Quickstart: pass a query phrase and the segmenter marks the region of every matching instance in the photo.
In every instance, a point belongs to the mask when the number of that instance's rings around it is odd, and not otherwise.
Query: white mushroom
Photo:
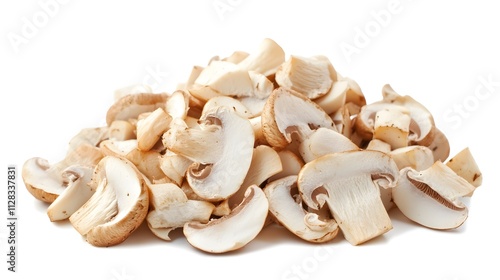
[[[330,90],[324,95],[314,100],[314,102],[318,104],[328,115],[332,114],[339,110],[346,102],[346,95],[349,89],[349,85],[348,81],[337,81],[333,83],[333,84]]]
[[[390,144],[392,149],[395,149],[408,146],[408,142],[410,123],[411,119],[409,115],[405,112],[400,111],[393,108],[387,108],[376,112],[375,117],[373,133],[373,139],[378,139]]]
[[[418,171],[426,169],[430,167],[434,164],[434,158],[431,150],[424,146],[413,145],[413,146],[404,147],[393,150],[388,153],[394,160],[398,166],[400,170],[406,167],[410,167]]]
[[[135,139],[137,137],[135,131],[136,129],[137,128],[128,121],[122,120],[116,120],[111,123],[111,124],[110,123],[108,135],[109,133],[109,139],[114,140],[122,141],[125,140]]]
[[[292,195],[292,189],[296,189],[297,175],[292,175],[277,180],[266,185],[264,192],[269,202],[269,211],[280,224],[287,228],[290,232],[303,239],[310,242],[320,243],[329,241],[336,237],[339,230],[337,223],[332,219],[323,220],[316,214],[306,212],[300,200],[297,202]]]
[[[359,150],[359,147],[346,137],[334,130],[329,129],[321,127],[316,130],[299,144],[299,151],[303,159],[306,163],[311,161],[324,155],[337,152],[349,151],[354,150]]]
[[[282,167],[282,171],[274,175],[269,178],[268,182],[270,182],[292,175],[297,175],[300,171],[304,164],[303,160],[297,155],[291,151],[287,150],[282,150],[278,152],[280,158]]]
[[[144,151],[149,151],[161,138],[164,132],[168,130],[172,117],[165,112],[162,108],[158,108],[152,112],[142,119],[139,119],[137,123],[137,146],[139,150]]]
[[[209,111],[222,106],[226,107],[231,108],[241,116],[245,118],[251,118],[252,116],[248,108],[247,108],[238,100],[234,98],[227,96],[217,96],[212,98],[207,101],[203,108],[202,115],[204,115]]]
[[[364,150],[362,151],[351,151],[326,155],[304,165],[298,176],[298,187],[304,202],[313,209],[320,209],[326,202],[344,235],[351,244],[356,245],[362,243],[380,235],[392,229],[391,221],[381,199],[379,187],[392,188],[396,184],[399,174],[397,166],[391,158],[382,152]]]
[[[175,153],[185,156],[194,162],[187,171],[187,180],[194,191],[203,198],[210,201],[221,201],[235,193],[241,186],[250,166],[253,151],[254,137],[252,126],[248,120],[240,116],[230,108],[219,107],[206,113],[200,120],[200,129],[191,129],[181,125],[173,125],[171,129],[164,134],[163,141],[166,147]]]
[[[118,244],[122,242],[136,230],[146,217],[148,210],[149,200],[147,187],[142,175],[130,161],[120,158],[108,156],[102,159],[97,165],[92,179],[97,185],[97,189],[90,199],[69,218],[70,222],[79,233],[86,238],[89,243],[95,246],[110,246]]]
[[[189,92],[185,90],[175,90],[168,98],[165,105],[165,111],[169,114],[172,119],[178,118],[185,119],[188,113],[189,109]]]
[[[106,122],[109,127],[114,120],[123,120],[136,119],[141,114],[147,112],[151,112],[159,108],[164,108],[168,95],[163,93],[159,94],[149,93],[138,93],[140,94],[126,95],[119,99],[111,106],[109,108],[106,115]]]
[[[164,184],[153,184],[149,186],[150,200],[150,204],[153,209],[149,211],[146,220],[151,231],[160,238],[166,240],[170,240],[169,233],[174,229],[183,227],[185,223],[195,221],[207,223],[215,207],[213,204],[205,201],[189,200],[184,192],[175,184],[168,183]]]
[[[175,182],[176,184],[181,185],[186,175],[186,173],[189,167],[193,162],[193,161],[181,155],[174,153],[168,150],[165,154],[160,157],[159,161],[160,167],[164,174],[169,178]]]
[[[458,227],[464,223],[468,215],[468,211],[466,205],[462,202],[462,198],[473,191],[474,187],[464,179],[456,174],[451,169],[441,162],[437,160],[432,166],[425,170],[417,171],[409,167],[405,168],[400,171],[401,175],[398,185],[393,190],[393,198],[394,202],[404,215],[411,220],[426,227],[437,229],[450,229]]]
[[[246,190],[244,200],[228,215],[211,221],[205,224],[197,222],[190,222],[185,225],[183,231],[189,243],[194,247],[207,252],[214,253],[222,253],[239,249],[246,245],[254,239],[262,229],[266,220],[269,208],[268,201],[264,193],[259,187],[252,185]]]

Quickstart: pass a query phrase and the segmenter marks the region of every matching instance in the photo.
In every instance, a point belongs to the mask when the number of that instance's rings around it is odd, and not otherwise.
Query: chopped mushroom
[[[379,187],[390,188],[394,187],[399,176],[399,171],[393,160],[386,154],[376,151],[351,151],[326,155],[306,164],[299,173],[298,185],[303,201],[310,207],[319,210],[326,202],[345,237],[352,245],[357,245],[383,234],[392,229],[392,223],[380,197]]]
[[[74,227],[91,245],[102,247],[115,245],[121,243],[136,230],[146,217],[148,210],[149,200],[147,187],[143,177],[134,165],[128,160],[121,158],[106,156],[97,165],[92,179],[97,185],[96,191],[88,201],[72,215],[68,218]]]
[[[189,243],[194,247],[210,253],[221,253],[236,250],[242,248],[250,242],[256,237],[263,227],[268,213],[269,206],[268,201],[263,191],[258,187],[253,185],[247,188],[243,201],[228,215],[211,221],[205,224],[198,222],[190,222],[184,225],[183,231]]]
[[[482,184],[482,174],[469,148],[465,148],[448,161],[448,162],[445,164],[461,177],[465,179],[476,188]]]
[[[168,97],[168,94],[140,93],[141,94],[126,95],[116,101],[108,110],[106,116],[106,120],[108,127],[114,120],[124,120],[135,119],[141,114],[147,112],[151,112],[159,108],[163,108]]]

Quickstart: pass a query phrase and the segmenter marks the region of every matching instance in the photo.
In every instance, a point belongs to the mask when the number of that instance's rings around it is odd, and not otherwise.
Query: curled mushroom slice
[[[292,188],[296,188],[297,176],[293,175],[276,180],[266,185],[264,192],[269,202],[269,210],[276,220],[294,234],[303,239],[310,242],[320,243],[329,241],[336,237],[339,230],[337,223],[333,219],[323,220],[316,214],[305,211],[301,201],[297,202],[292,195]]]
[[[45,159],[39,157],[35,157],[27,160],[23,165],[22,170],[22,177],[27,190],[36,198],[42,201],[51,203],[65,190],[68,185],[69,181],[64,179],[63,174],[64,170],[74,165],[94,167],[101,159],[104,156],[98,148],[85,144],[83,144],[74,150],[70,150],[64,159],[52,165]]]
[[[149,93],[139,93],[141,94],[128,95],[124,96],[118,100],[111,106],[109,108],[106,115],[106,120],[108,127],[114,120],[124,120],[135,119],[141,114],[147,112],[152,112],[158,108],[164,108],[168,95],[163,93],[159,94]]]
[[[186,177],[192,189],[200,196],[209,201],[220,201],[226,199],[239,189],[249,169],[252,157],[254,142],[254,135],[252,126],[248,120],[242,117],[232,109],[225,107],[219,107],[206,113],[200,120],[200,129],[187,128],[186,126],[174,124],[163,136],[163,142],[166,147],[175,153],[183,155],[194,162],[188,169]]]
[[[469,148],[465,148],[458,153],[445,164],[453,170],[456,174],[465,179],[476,188],[482,184],[482,174]]]
[[[289,59],[282,64],[276,73],[275,80],[280,87],[298,92],[313,100],[328,93],[332,86],[333,82],[337,80],[337,76],[332,64],[325,56],[304,57],[291,55]]]
[[[265,105],[262,115],[262,129],[268,143],[275,148],[283,148],[292,142],[292,134],[296,134],[301,139],[305,139],[316,129],[320,127],[324,127],[335,130],[334,124],[331,118],[315,103],[306,97],[298,93],[282,88],[277,88],[270,96]]]
[[[89,183],[90,183],[94,169],[93,167],[83,166],[71,166],[62,172],[62,176],[65,181],[68,181],[67,186],[61,194],[51,203],[47,209],[47,214],[51,222],[63,220],[68,218],[84,204],[93,194],[95,190]]]
[[[215,207],[213,204],[205,201],[189,200],[184,192],[176,184],[167,183],[165,184],[153,184],[149,186],[150,202],[152,208],[149,212],[146,219],[149,227],[152,232],[160,238],[166,240],[170,240],[169,232],[177,228],[183,227],[185,223],[195,221],[207,223]]]
[[[428,169],[421,171],[416,171],[409,167],[404,168],[400,171],[401,175],[398,185],[393,190],[393,198],[394,202],[403,214],[412,221],[427,227],[437,229],[449,229],[456,228],[463,224],[467,218],[468,212],[466,205],[462,202],[462,198],[473,191],[474,187],[441,162],[437,161]]]
[[[265,38],[261,43],[257,52],[251,54],[246,57],[242,61],[238,63],[238,67],[247,71],[254,71],[259,73],[265,76],[269,76],[275,73],[279,67],[285,60],[285,54],[283,50],[276,42],[269,38]]]
[[[336,131],[330,129],[324,128],[319,128],[310,135],[299,144],[299,151],[303,159],[306,163],[311,161],[324,155],[332,153],[354,150],[359,150],[359,147],[346,137]]]
[[[298,176],[298,187],[304,202],[313,209],[320,209],[326,202],[344,235],[351,244],[357,245],[383,234],[392,229],[391,221],[381,199],[379,187],[392,188],[396,183],[400,172],[391,157],[381,152],[364,150],[362,151],[351,151],[326,155],[305,164]]]
[[[103,247],[115,245],[121,243],[136,230],[146,217],[148,210],[149,200],[147,187],[142,175],[131,162],[125,159],[108,156],[102,159],[96,167],[93,178],[97,185],[96,191],[88,201],[72,215],[68,218],[74,227],[91,245]]]
[[[194,247],[207,252],[214,253],[222,253],[239,249],[243,247],[253,240],[263,228],[268,213],[269,207],[268,201],[263,191],[258,187],[253,185],[247,188],[243,201],[228,215],[211,221],[205,224],[197,222],[191,222],[184,225],[183,231],[189,243]]]

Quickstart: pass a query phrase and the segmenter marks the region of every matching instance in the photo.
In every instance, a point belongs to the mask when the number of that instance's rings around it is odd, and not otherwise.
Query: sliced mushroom
[[[372,139],[368,144],[366,148],[368,150],[372,150],[388,153],[391,151],[391,145],[379,139]]]
[[[417,171],[409,167],[402,169],[399,183],[393,190],[393,199],[396,205],[407,218],[417,223],[430,228],[439,229],[449,229],[456,228],[463,224],[468,216],[468,210],[466,206],[462,201],[462,198],[470,193],[474,190],[473,186],[440,161],[436,161],[432,166],[425,170]]]
[[[349,151],[354,150],[359,150],[359,147],[346,137],[334,130],[329,129],[321,127],[316,130],[299,144],[299,151],[303,159],[306,163],[311,161],[324,155],[337,152]]]
[[[51,222],[63,220],[68,218],[84,204],[93,194],[95,190],[89,183],[90,183],[94,169],[93,167],[85,166],[74,166],[69,167],[63,171],[62,176],[63,180],[67,182],[67,186],[61,194],[51,203],[47,209],[47,214]]]
[[[329,92],[333,84],[337,79],[336,72],[328,58],[323,56],[305,57],[291,55],[287,61],[282,64],[276,73],[275,79],[279,86],[285,89],[295,91],[300,93],[311,99],[314,99],[323,96]]]
[[[185,119],[188,113],[189,109],[189,98],[190,96],[188,91],[184,90],[175,90],[168,98],[165,105],[165,111],[169,114],[172,119],[178,118]]]
[[[292,142],[292,134],[297,134],[298,138],[303,139],[307,138],[314,130],[320,127],[324,127],[334,129],[334,124],[331,118],[315,103],[306,97],[298,93],[282,88],[277,88],[271,95],[268,100],[262,113],[262,129],[268,143],[275,148],[283,148]]]
[[[413,146],[403,147],[390,151],[389,154],[394,160],[398,166],[400,170],[406,167],[410,167],[418,171],[426,169],[430,167],[434,164],[434,157],[431,150],[428,147],[415,145]]]
[[[110,133],[109,127],[94,127],[92,128],[86,128],[82,129],[74,136],[70,139],[67,153],[70,153],[84,144],[90,146],[97,147],[101,141],[105,140],[105,139],[109,138],[109,131]]]
[[[164,145],[173,152],[187,157],[194,162],[189,168],[186,175],[188,183],[196,193],[205,199],[211,201],[220,201],[226,199],[239,189],[249,169],[252,157],[254,142],[253,128],[248,120],[242,117],[231,109],[226,107],[219,107],[206,113],[200,120],[200,129],[192,129],[182,125],[174,125],[163,136]]]
[[[238,63],[238,68],[248,71],[254,71],[259,73],[265,76],[269,76],[275,73],[279,67],[285,60],[285,54],[283,50],[276,42],[269,38],[265,38],[261,43],[257,52],[249,55],[244,59]]]
[[[109,127],[109,139],[114,140],[122,141],[127,140],[134,139],[137,137],[136,134],[135,130],[136,130],[135,126],[130,123],[129,121],[121,120],[116,120],[111,123]]]
[[[294,153],[288,150],[282,150],[278,152],[278,154],[280,158],[282,166],[282,171],[274,175],[269,178],[268,182],[270,182],[289,176],[293,175],[297,175],[300,171],[304,164],[303,160],[298,156]]]
[[[324,95],[314,100],[314,102],[318,104],[328,115],[332,114],[339,110],[346,102],[346,95],[349,89],[349,85],[348,81],[337,81],[333,83],[333,84],[330,90]]]
[[[465,148],[458,153],[445,164],[453,170],[456,174],[465,179],[476,188],[482,184],[482,174],[469,148]]]
[[[253,116],[252,115],[248,109],[238,100],[234,98],[227,96],[217,96],[208,100],[203,108],[202,115],[204,115],[209,111],[222,106],[226,107],[231,108],[241,116],[245,118],[249,118]]]
[[[146,217],[148,210],[149,200],[147,187],[143,177],[134,165],[134,164],[127,160],[122,158],[107,156],[102,159],[96,167],[92,180],[94,180],[98,185],[95,192],[90,199],[69,218],[70,222],[79,233],[92,245],[102,247],[115,245],[122,242],[126,239],[136,230]]]
[[[189,159],[181,155],[174,153],[170,151],[166,151],[165,155],[162,155],[159,161],[160,167],[164,174],[178,185],[181,185],[186,175],[189,166],[194,162]]]
[[[262,112],[267,101],[268,96],[264,98],[250,97],[238,97],[237,100],[239,100],[243,106],[247,108],[250,115],[250,118],[254,118],[260,116]]]
[[[137,146],[139,150],[144,151],[149,151],[161,138],[164,132],[168,130],[172,117],[165,112],[162,108],[158,108],[152,112],[146,117],[138,120],[137,125]]]
[[[392,188],[396,183],[400,172],[391,157],[381,152],[364,150],[362,151],[351,151],[326,155],[304,165],[298,176],[298,187],[304,202],[313,209],[320,209],[326,202],[345,237],[351,244],[355,245],[363,243],[392,229],[391,221],[381,200],[379,187]]]
[[[222,61],[225,61],[237,64],[241,62],[246,59],[249,55],[249,53],[242,51],[234,51],[232,54],[222,59]]]
[[[290,232],[303,239],[310,242],[320,243],[329,241],[336,237],[339,230],[337,223],[333,219],[323,220],[316,214],[305,211],[301,201],[297,202],[292,195],[292,188],[297,188],[297,175],[292,175],[277,180],[266,185],[264,192],[269,202],[269,211],[280,224],[287,228]]]
[[[67,188],[69,181],[63,177],[64,170],[72,166],[83,166],[94,167],[101,159],[104,156],[98,148],[85,144],[83,144],[74,150],[70,150],[64,159],[52,165],[45,159],[38,157],[29,159],[23,164],[22,173],[22,178],[27,189],[36,199],[46,202],[51,203]]]
[[[149,186],[150,204],[153,209],[149,211],[146,220],[151,231],[160,238],[166,240],[170,240],[169,232],[177,228],[183,227],[185,223],[195,221],[207,223],[215,207],[213,204],[205,201],[189,200],[184,192],[176,185],[168,184],[153,184]]]
[[[114,120],[124,120],[135,119],[141,114],[147,112],[152,112],[158,108],[164,108],[168,95],[163,93],[159,94],[149,93],[139,93],[141,94],[127,95],[116,101],[113,105],[109,107],[106,116],[106,120],[108,127]]]
[[[114,100],[116,101],[127,95],[131,95],[143,93],[152,93],[152,90],[150,86],[145,84],[135,84],[133,85],[132,85],[117,89],[114,92]]]
[[[246,190],[244,200],[228,215],[211,221],[205,224],[197,222],[191,222],[184,225],[183,231],[189,243],[194,247],[207,252],[214,253],[222,253],[239,249],[243,247],[253,240],[263,228],[268,213],[269,207],[268,201],[263,191],[259,187],[252,185]]]
[[[408,141],[410,124],[411,118],[407,113],[391,108],[387,108],[376,112],[373,133],[373,139],[379,139],[391,145],[391,149],[395,149],[408,146]]]

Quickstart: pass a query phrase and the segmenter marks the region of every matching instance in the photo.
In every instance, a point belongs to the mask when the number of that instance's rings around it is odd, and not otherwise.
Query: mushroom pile
[[[434,229],[453,229],[463,224],[468,215],[467,200],[481,183],[482,175],[469,149],[465,148],[449,160],[450,147],[446,136],[436,127],[432,114],[420,103],[408,95],[400,95],[388,85],[383,86],[381,100],[368,104],[359,86],[352,78],[340,76],[326,56],[307,57],[292,55],[287,58],[282,48],[271,39],[265,39],[254,53],[237,51],[225,58],[213,57],[205,67],[194,66],[186,82],[181,84],[171,93],[153,93],[147,85],[135,85],[115,91],[115,101],[106,112],[106,126],[83,129],[70,140],[66,157],[53,165],[39,157],[28,159],[23,165],[22,176],[28,191],[36,198],[49,204],[47,214],[51,222],[68,219],[75,229],[91,244],[97,246],[111,246],[123,242],[144,222],[159,239],[170,240],[170,231],[180,228],[191,246],[207,252],[222,253],[241,248],[253,240],[265,226],[274,223],[284,227],[301,239],[315,243],[332,241],[340,233],[351,244],[358,245],[385,233],[393,228],[388,211],[396,207],[415,224]]]

